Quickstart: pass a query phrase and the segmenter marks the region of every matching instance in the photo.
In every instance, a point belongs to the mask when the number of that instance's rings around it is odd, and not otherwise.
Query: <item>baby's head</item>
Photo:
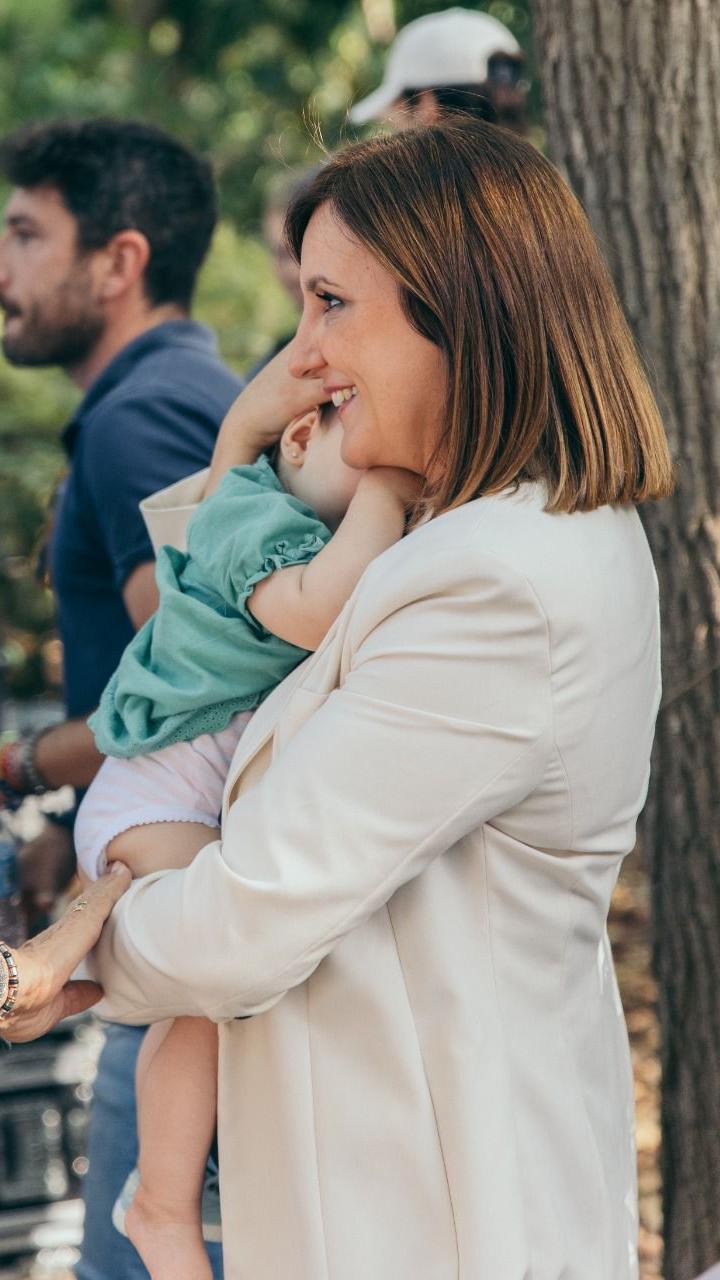
[[[359,483],[362,471],[350,467],[341,459],[342,427],[339,418],[332,404],[324,404],[297,417],[286,427],[280,439],[273,461],[278,476],[285,489],[311,507],[329,528],[335,529],[342,519]]]

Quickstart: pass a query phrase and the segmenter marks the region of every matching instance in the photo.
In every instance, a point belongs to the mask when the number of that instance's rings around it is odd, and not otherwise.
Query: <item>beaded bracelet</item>
[[[11,1014],[16,1002],[19,985],[19,979],[17,967],[11,950],[4,942],[0,942],[0,954],[3,964],[0,968],[0,997],[4,1002],[0,1005],[0,1021]]]
[[[47,788],[37,768],[35,761],[35,749],[37,741],[41,734],[23,734],[20,738],[0,745],[0,782],[6,783],[9,788],[18,795],[30,794],[39,795],[46,793]]]
[[[21,751],[20,760],[26,789],[30,794],[43,795],[48,789],[38,770],[35,760],[35,753],[36,745],[43,732],[38,733],[23,734],[20,741],[21,745]]]

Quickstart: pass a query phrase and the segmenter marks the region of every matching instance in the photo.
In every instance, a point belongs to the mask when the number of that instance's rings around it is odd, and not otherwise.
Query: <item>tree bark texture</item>
[[[720,0],[533,0],[538,63],[545,101],[549,151],[583,202],[597,233],[657,393],[677,467],[676,497],[642,512],[660,578],[664,643],[664,698],[658,724],[651,791],[642,829],[653,885],[654,948],[663,1038],[663,1156],[666,1280],[690,1280],[720,1258],[720,690]]]

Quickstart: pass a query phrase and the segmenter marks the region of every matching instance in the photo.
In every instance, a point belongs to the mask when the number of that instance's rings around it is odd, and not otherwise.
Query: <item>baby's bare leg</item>
[[[137,1080],[140,1184],[125,1219],[127,1234],[138,1251],[153,1280],[213,1280],[202,1236],[200,1205],[204,1173],[216,1122],[217,1064],[217,1028],[203,1018],[182,1018],[152,1026],[146,1035],[138,1061]],[[127,864],[135,877],[162,869],[179,868],[189,864],[202,847],[219,837],[220,831],[195,822],[160,822],[133,827],[117,836],[108,845],[107,860],[119,859]]]
[[[126,1230],[154,1280],[213,1280],[202,1236],[200,1205],[204,1173],[216,1123],[217,1071],[217,1027],[203,1018],[178,1018],[170,1023],[159,1023],[148,1031],[138,1063],[138,1119],[140,1138],[140,1184],[126,1217]]]
[[[219,838],[220,830],[197,822],[165,821],[135,826],[121,833],[109,842],[106,853],[107,863],[119,859],[129,867],[135,878],[159,870],[183,868],[189,864],[201,848]]]

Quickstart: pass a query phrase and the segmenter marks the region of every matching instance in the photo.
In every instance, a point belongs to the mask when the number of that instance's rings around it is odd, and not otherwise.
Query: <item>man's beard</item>
[[[20,314],[23,322],[16,333],[8,333],[6,328],[2,341],[2,348],[6,358],[11,364],[19,366],[43,366],[56,365],[69,368],[82,363],[90,354],[102,335],[105,327],[105,316],[92,295],[88,271],[83,263],[78,263],[51,296],[41,300],[35,300],[19,311],[10,302],[6,307],[7,318]]]

